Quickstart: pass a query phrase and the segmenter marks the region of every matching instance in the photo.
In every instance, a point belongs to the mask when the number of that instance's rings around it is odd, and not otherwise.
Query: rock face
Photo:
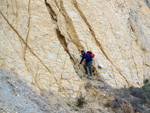
[[[39,96],[36,92],[34,92],[18,77],[12,74],[7,73],[3,71],[0,68],[0,91],[2,92],[0,95],[0,112],[3,113],[40,113],[48,113],[63,112],[68,113],[70,109],[66,106],[68,105],[65,106],[64,102],[60,99],[55,96],[57,95],[52,95],[51,93],[51,98],[50,95],[48,100],[44,97]],[[49,98],[52,102],[53,99],[53,103],[49,103]],[[55,106],[54,104],[55,102]]]
[[[41,90],[52,91],[56,92],[64,97],[71,98],[75,98],[79,96],[80,92],[84,92],[83,83],[79,77],[80,73],[77,66],[80,60],[80,50],[84,49],[85,51],[89,50],[93,52],[95,55],[93,66],[94,73],[102,79],[109,85],[115,88],[119,88],[125,86],[135,86],[139,87],[143,85],[143,81],[145,78],[149,78],[150,72],[150,19],[150,10],[142,0],[75,0],[27,0],[23,1],[17,0],[13,1],[7,0],[1,0],[0,15],[0,67],[5,70],[15,73],[20,76],[23,80],[27,82],[30,87],[36,91],[40,92]]]
[[[150,9],[150,0],[144,0],[144,1],[147,5]]]

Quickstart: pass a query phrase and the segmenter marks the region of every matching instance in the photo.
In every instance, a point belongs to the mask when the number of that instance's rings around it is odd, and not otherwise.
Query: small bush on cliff
[[[77,100],[77,107],[78,107],[82,108],[85,103],[85,99],[81,94],[80,96]]]
[[[125,98],[130,96],[130,90],[126,88],[121,88],[119,92],[121,94],[119,94],[121,98]]]
[[[134,113],[134,111],[132,105],[126,100],[121,98],[117,98],[113,100],[113,108],[116,113]]]
[[[144,84],[148,84],[149,83],[149,79],[145,79],[144,82]]]
[[[147,86],[143,86],[142,89],[146,92],[150,92],[150,86],[149,85]]]

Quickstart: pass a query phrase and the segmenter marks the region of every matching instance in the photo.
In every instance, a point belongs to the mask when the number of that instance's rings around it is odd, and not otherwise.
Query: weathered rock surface
[[[147,5],[150,9],[150,0],[144,0],[144,1]]]
[[[144,78],[149,78],[150,72],[150,19],[150,10],[142,0],[75,0],[27,0],[23,1],[17,0],[13,1],[7,0],[1,0],[0,15],[0,67],[6,70],[17,74],[25,81],[26,81],[31,88],[39,92],[43,90],[56,92],[62,96],[68,98],[75,98],[79,96],[80,92],[85,92],[82,81],[78,76],[80,73],[76,65],[77,65],[80,59],[79,52],[81,49],[90,50],[95,54],[94,63],[94,73],[102,79],[109,85],[116,88],[127,86],[142,86]]]
[[[65,113],[69,112],[70,109],[67,107],[65,105],[65,103],[61,101],[60,100],[58,97],[51,93],[51,96],[49,96],[49,99],[44,97],[39,96],[36,92],[32,91],[20,78],[12,74],[7,73],[3,71],[0,69],[0,106],[0,113],[59,113],[63,112]],[[49,101],[50,99],[50,103]]]

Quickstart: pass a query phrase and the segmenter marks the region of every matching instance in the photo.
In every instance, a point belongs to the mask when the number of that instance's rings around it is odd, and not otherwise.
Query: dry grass
[[[116,113],[134,113],[134,110],[132,106],[127,100],[119,98],[117,98],[113,100],[113,108]]]
[[[122,112],[123,113],[134,113],[133,107],[132,107],[130,103],[125,100],[123,100],[123,102],[121,106]]]

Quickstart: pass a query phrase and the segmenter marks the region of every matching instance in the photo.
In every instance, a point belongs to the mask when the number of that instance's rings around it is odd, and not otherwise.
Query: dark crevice
[[[65,42],[65,38],[58,29],[56,29],[56,33],[59,40],[59,41],[63,47],[66,52],[67,50],[67,43]]]
[[[81,43],[80,44],[79,38],[73,24],[71,19],[68,14],[64,6],[64,4],[62,0],[61,1],[60,3],[62,15],[64,16],[66,23],[67,33],[71,40],[75,45],[78,50],[80,50],[84,49],[84,48]]]
[[[132,25],[131,27],[131,23],[130,26],[131,30],[134,34],[134,29]]]
[[[58,29],[56,29],[56,33],[59,41],[63,47],[66,52],[67,52],[70,57],[71,60],[74,65],[75,63],[72,56],[70,54],[68,49],[67,48],[67,44],[65,40],[67,40],[65,38]]]
[[[137,36],[135,30],[135,28],[134,28],[132,23],[130,19],[129,21],[130,23],[130,27],[132,32],[136,38],[135,41],[138,46],[138,40],[136,36]]]
[[[75,66],[76,63],[77,65],[78,60],[72,57],[70,53],[69,52],[68,48],[67,47],[66,39],[65,38],[57,28],[56,31],[56,32],[58,39],[62,46],[69,56],[72,63],[74,67],[74,69],[77,75],[78,75],[78,70]]]
[[[47,0],[45,0],[45,3],[49,12],[49,13],[51,16],[53,20],[57,22],[57,17],[55,12],[52,8],[50,4],[47,3]]]
[[[150,67],[150,65],[146,63],[145,65],[148,67]]]

